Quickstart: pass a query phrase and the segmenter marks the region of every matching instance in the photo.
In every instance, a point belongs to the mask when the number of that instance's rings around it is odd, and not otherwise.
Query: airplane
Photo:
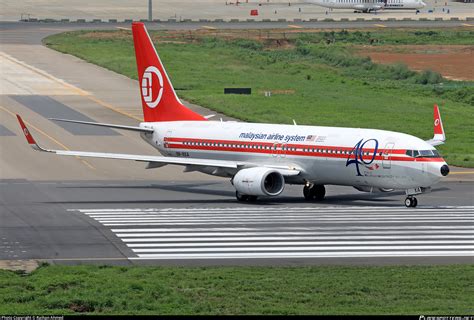
[[[143,23],[134,21],[132,28],[144,121],[137,126],[129,126],[62,119],[51,120],[135,131],[148,143],[158,150],[161,155],[141,155],[44,149],[36,142],[21,117],[16,115],[29,145],[35,150],[61,155],[138,161],[147,163],[147,169],[159,168],[169,164],[184,166],[184,172],[197,171],[216,176],[229,178],[235,189],[237,201],[256,201],[258,197],[275,197],[282,194],[286,184],[303,185],[303,197],[309,201],[322,201],[325,196],[325,185],[351,186],[362,192],[389,192],[395,190],[404,190],[406,194],[405,207],[416,207],[418,202],[415,196],[429,191],[432,186],[449,173],[449,166],[434,147],[445,142],[445,135],[438,107],[434,105],[434,135],[431,140],[425,141],[407,134],[389,131],[369,129],[314,126],[250,123],[227,121],[211,121],[183,105],[176,93]]]
[[[328,8],[335,9],[351,9],[357,12],[369,13],[369,12],[381,10],[408,9],[414,9],[416,10],[424,8],[427,5],[421,0],[305,0],[306,3],[313,4]]]

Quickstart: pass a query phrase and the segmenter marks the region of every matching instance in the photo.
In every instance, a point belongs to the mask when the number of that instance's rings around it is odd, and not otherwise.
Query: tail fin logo
[[[160,103],[163,93],[163,77],[161,73],[155,66],[150,66],[146,68],[143,74],[141,83],[142,95],[145,102],[149,108],[154,108]]]

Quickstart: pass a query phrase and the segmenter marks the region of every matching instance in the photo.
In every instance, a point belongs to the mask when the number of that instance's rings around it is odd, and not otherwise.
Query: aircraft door
[[[272,157],[275,158],[278,156],[278,151],[279,153],[278,147],[278,143],[274,143],[272,147]]]
[[[394,143],[390,142],[386,144],[384,151],[382,155],[382,165],[384,169],[390,169],[391,167],[391,165],[392,151],[394,147]]]
[[[286,156],[287,149],[287,145],[285,144],[274,143],[272,147],[272,157],[276,159],[282,158]]]
[[[173,154],[170,152],[169,145],[169,138],[173,137],[172,136],[172,130],[168,130],[163,138],[163,145],[167,154],[171,156]]]
[[[286,156],[287,148],[288,148],[286,144],[281,144],[281,150],[280,157],[283,158]]]

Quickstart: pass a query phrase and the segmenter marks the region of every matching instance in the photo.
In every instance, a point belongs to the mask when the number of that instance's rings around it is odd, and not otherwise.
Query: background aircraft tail
[[[140,22],[133,22],[132,28],[140,90],[145,123],[146,122],[169,121],[193,121],[206,120],[205,118],[189,109],[183,105],[177,96],[175,91],[163,66],[144,24]]]

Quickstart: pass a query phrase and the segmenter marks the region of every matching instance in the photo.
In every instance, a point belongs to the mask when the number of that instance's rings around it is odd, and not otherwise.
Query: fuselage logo
[[[361,139],[353,148],[350,153],[349,157],[347,159],[346,163],[346,167],[352,164],[355,164],[357,173],[357,176],[362,176],[360,170],[359,165],[363,165],[370,170],[376,170],[379,168],[378,164],[373,164],[374,161],[377,155],[378,149],[378,140],[374,139],[370,139],[366,140]],[[370,153],[367,149],[371,149]]]
[[[158,69],[154,66],[150,66],[146,68],[143,74],[141,83],[142,95],[145,102],[149,108],[155,108],[159,103],[162,97],[163,93],[163,79],[162,75]]]

